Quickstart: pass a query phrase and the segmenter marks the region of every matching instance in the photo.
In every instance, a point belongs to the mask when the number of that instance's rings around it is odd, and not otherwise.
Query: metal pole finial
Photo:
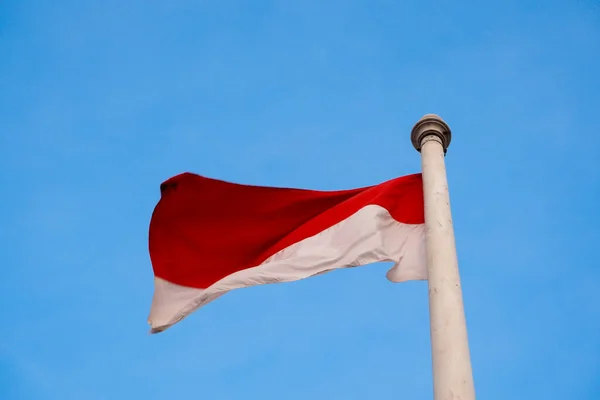
[[[411,140],[413,145],[417,151],[421,151],[422,142],[425,137],[432,135],[438,137],[440,140],[445,154],[451,141],[451,130],[444,120],[436,114],[425,114],[414,126],[411,133]]]

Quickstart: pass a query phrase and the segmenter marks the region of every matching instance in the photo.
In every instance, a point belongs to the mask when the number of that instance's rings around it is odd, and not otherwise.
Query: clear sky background
[[[600,4],[597,0],[413,1],[215,1],[54,1],[4,0],[0,10],[0,399],[16,399],[432,399],[432,387],[426,282],[392,284],[384,278],[389,265],[380,264],[336,272],[294,283],[264,286],[231,292],[160,335],[149,335],[146,322],[153,289],[147,245],[148,224],[162,181],[185,170],[240,183],[330,190],[365,186],[420,170],[420,158],[408,139],[412,126],[424,113],[439,113],[454,130],[447,162],[476,389],[481,400],[534,399],[596,400],[600,398],[600,42]]]

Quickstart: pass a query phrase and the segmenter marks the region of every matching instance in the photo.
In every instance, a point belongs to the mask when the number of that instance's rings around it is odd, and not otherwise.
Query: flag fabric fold
[[[148,321],[153,333],[163,331],[183,319],[195,310],[233,289],[265,284],[295,281],[341,268],[354,267],[382,261],[393,261],[393,265],[386,277],[393,282],[427,279],[422,178],[420,174],[404,176],[374,186],[340,191],[322,191],[242,185],[212,179],[185,172],[166,181],[161,186],[161,197],[152,215],[149,231],[149,249],[154,275],[154,294]]]

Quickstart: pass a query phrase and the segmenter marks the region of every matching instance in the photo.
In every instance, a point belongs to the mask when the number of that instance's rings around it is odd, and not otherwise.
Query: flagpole
[[[475,396],[459,272],[451,213],[444,157],[451,140],[451,131],[447,124],[437,115],[427,114],[416,123],[411,133],[412,145],[421,153],[425,212],[428,281],[429,293],[430,326],[433,372],[434,400],[474,400]]]

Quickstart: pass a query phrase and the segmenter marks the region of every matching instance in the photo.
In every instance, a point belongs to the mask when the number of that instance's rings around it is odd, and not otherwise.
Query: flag
[[[373,186],[341,191],[323,191],[243,185],[212,179],[189,173],[184,173],[171,178],[161,185],[161,197],[153,212],[149,229],[149,251],[154,274],[154,293],[148,322],[153,333],[163,331],[183,319],[195,310],[234,289],[264,284],[295,281],[341,268],[354,267],[382,261],[391,261],[395,263],[386,275],[391,282],[427,279],[422,174],[404,176]]]

